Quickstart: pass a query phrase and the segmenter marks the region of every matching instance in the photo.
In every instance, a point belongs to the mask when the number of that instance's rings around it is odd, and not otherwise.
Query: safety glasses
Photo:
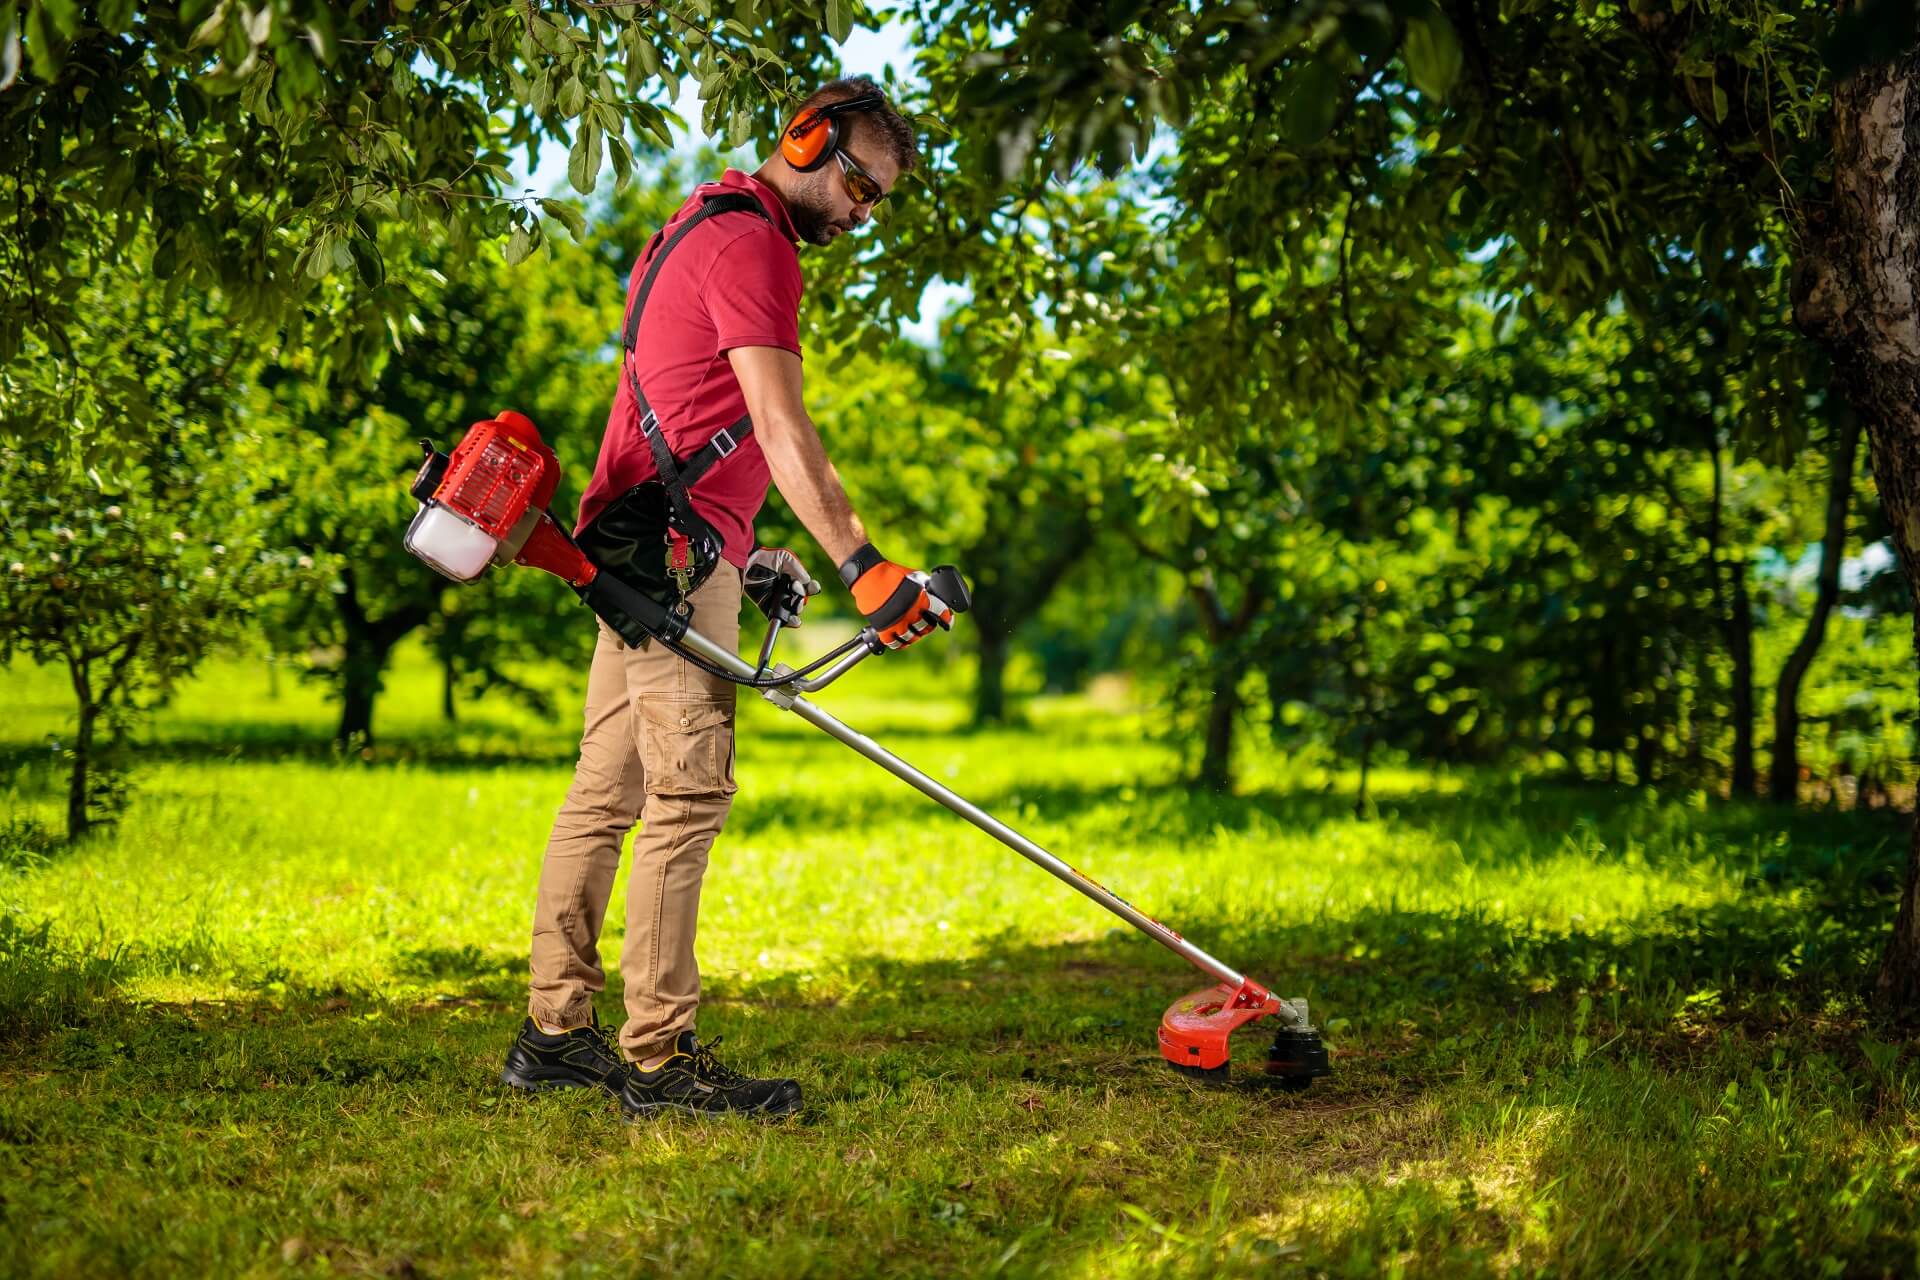
[[[843,149],[836,149],[834,153],[840,164],[845,188],[850,198],[856,203],[871,206],[888,197],[886,190]]]

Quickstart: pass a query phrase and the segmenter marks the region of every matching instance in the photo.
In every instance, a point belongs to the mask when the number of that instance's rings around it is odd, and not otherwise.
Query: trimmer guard
[[[1310,1023],[1305,999],[1283,1000],[1249,978],[1236,987],[1225,982],[1184,995],[1166,1010],[1157,1035],[1163,1058],[1188,1075],[1225,1076],[1231,1059],[1229,1037],[1242,1026],[1271,1016],[1281,1023],[1266,1064],[1266,1072],[1301,1086],[1329,1073],[1325,1050]]]

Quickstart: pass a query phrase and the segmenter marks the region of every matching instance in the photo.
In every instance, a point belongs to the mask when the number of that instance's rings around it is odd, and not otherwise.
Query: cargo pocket
[[[731,794],[736,790],[733,767],[733,707],[716,701],[671,702],[649,699],[639,703],[640,743],[647,793],[661,795],[698,795]]]

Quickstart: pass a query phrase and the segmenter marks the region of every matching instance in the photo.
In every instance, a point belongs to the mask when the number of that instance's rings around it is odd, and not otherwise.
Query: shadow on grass
[[[1597,998],[1647,1028],[1662,1029],[1752,1015],[1766,1019],[1798,1009],[1836,1010],[1855,1022],[1894,909],[1894,871],[1904,853],[1863,818],[1857,843],[1785,841],[1768,846],[1779,861],[1756,865],[1749,894],[1734,902],[1658,912],[1605,932],[1543,930],[1480,910],[1412,911],[1381,905],[1342,919],[1294,919],[1275,913],[1227,920],[1201,906],[1178,925],[1209,950],[1287,994],[1309,996],[1318,1021],[1366,1038],[1405,1039],[1409,1054],[1469,1026],[1560,1025]],[[793,1018],[792,1035],[816,1045],[892,1044],[917,1029],[951,1047],[989,1055],[1006,1047],[1074,1046],[1099,1054],[1132,1054],[1147,1044],[1164,1005],[1208,980],[1118,922],[1105,938],[1085,943],[1035,945],[1011,933],[984,941],[964,959],[901,961],[877,953],[839,960],[828,971],[706,981],[706,1003],[716,1016]],[[260,1021],[298,1031],[314,1010],[350,1006],[413,1022],[449,1008],[493,1008],[504,1036],[525,994],[522,948],[396,947],[390,966],[404,997],[381,990],[310,989],[295,971],[261,975],[258,996],[223,1008],[221,1024],[244,1036]],[[112,995],[124,979],[217,963],[206,939],[108,957],[63,953],[45,929],[0,916],[0,1052],[17,1051],[46,1035],[101,1019],[132,1026],[145,1015]],[[1710,824],[1718,841],[1758,838],[1762,815],[1732,809]],[[1276,813],[1270,796],[1244,802],[1269,818]],[[604,1014],[615,1016],[618,1002],[603,996]],[[1277,812],[1305,820],[1283,801]]]
[[[1013,1205],[980,1270],[1048,1211],[1052,1228],[1029,1241],[1034,1273],[1088,1263],[1129,1219],[1115,1204],[1146,1206],[1187,1233],[1196,1275],[1221,1251],[1275,1244],[1262,1222],[1280,1196],[1348,1206],[1348,1218],[1301,1236],[1304,1257],[1346,1274],[1371,1274],[1383,1253],[1503,1257],[1513,1223],[1526,1223],[1531,1261],[1578,1260],[1569,1270],[1616,1275],[1651,1256],[1713,1272],[1756,1240],[1787,1274],[1808,1247],[1790,1216],[1751,1217],[1803,1184],[1813,1206],[1852,1176],[1839,1154],[1810,1151],[1775,1183],[1781,1127],[1819,1109],[1860,1116],[1859,994],[1892,908],[1886,894],[1860,894],[1836,861],[1808,855],[1737,903],[1646,916],[1630,934],[1541,931],[1479,913],[1370,910],[1346,920],[1183,921],[1206,946],[1291,995],[1308,994],[1334,1048],[1335,1076],[1296,1096],[1239,1085],[1202,1091],[1162,1070],[1152,1036],[1164,1006],[1205,979],[1131,932],[1073,945],[991,937],[966,957],[910,961],[860,954],[821,972],[708,981],[701,1032],[729,1037],[722,1056],[746,1070],[793,1072],[808,1088],[809,1116],[794,1132],[643,1137],[748,1202],[785,1153],[824,1183],[875,1178],[931,1207],[935,1243],[967,1205]],[[598,1179],[624,1164],[649,1180],[664,1176],[609,1120],[604,1097],[512,1098],[495,1076],[525,998],[520,949],[395,947],[391,984],[320,991],[282,973],[235,1001],[143,1006],[114,995],[113,982],[171,960],[124,954],[114,975],[53,949],[43,932],[0,929],[0,1143],[44,1171],[33,1194],[110,1176],[129,1151],[140,1203],[193,1194],[165,1181],[160,1169],[231,1168],[241,1151],[293,1152],[319,1164],[320,1218],[334,1236],[375,1250],[373,1210],[404,1223],[424,1204],[498,1226],[487,1245],[504,1256],[541,1223],[509,1220],[496,1170],[556,1149]],[[1811,1213],[1799,1221],[1842,1224],[1828,1251],[1850,1259],[1893,1257],[1905,1194],[1890,1176],[1858,1188],[1875,1215]],[[249,1239],[297,1189],[271,1177],[278,1160],[237,1167],[225,1230]],[[1698,1199],[1675,1231],[1660,1235],[1697,1170],[1726,1156],[1726,1168],[1755,1168],[1751,1190]],[[1718,1127],[1698,1123],[1727,1082],[1760,1073],[1774,1086],[1745,1113],[1723,1101]],[[773,1203],[760,1225],[815,1238],[803,1211]],[[645,1189],[671,1220],[696,1192],[670,1180]],[[1266,1038],[1258,1026],[1241,1035],[1241,1075]],[[1781,1111],[1783,1061],[1806,1100]],[[88,1229],[104,1235],[130,1226],[109,1214]],[[600,997],[602,1017],[618,1018],[618,990]],[[1224,1173],[1259,1189],[1222,1194]],[[1492,1168],[1484,1203],[1471,1175]],[[1178,1206],[1215,1205],[1201,1221]]]
[[[548,724],[530,728],[525,722],[489,716],[484,709],[470,709],[456,722],[381,734],[372,747],[345,749],[309,720],[235,722],[226,720],[175,717],[149,728],[127,747],[129,763],[137,769],[142,762],[217,763],[333,762],[452,769],[571,766],[577,755],[580,713],[572,705]],[[929,726],[909,706],[895,712],[853,717],[856,728],[888,746],[926,747],[996,735],[1029,739],[1035,730],[1011,726]],[[60,772],[66,767],[55,745],[64,735],[50,735],[30,741],[0,739],[0,771]],[[778,744],[819,743],[824,750],[842,750],[818,730],[795,717],[783,715],[755,721],[747,731],[752,740]],[[1090,740],[1112,742],[1109,732]],[[755,696],[742,690],[742,700]]]

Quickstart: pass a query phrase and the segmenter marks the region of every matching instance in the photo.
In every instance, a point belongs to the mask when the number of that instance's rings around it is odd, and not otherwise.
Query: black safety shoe
[[[676,1039],[674,1053],[651,1072],[632,1065],[620,1094],[621,1110],[629,1120],[668,1109],[700,1113],[738,1113],[765,1116],[788,1115],[800,1110],[802,1103],[801,1086],[791,1078],[754,1079],[723,1066],[713,1055],[713,1046],[720,1044],[719,1036],[710,1045],[698,1045],[693,1031],[683,1031]]]
[[[507,1055],[501,1078],[505,1084],[524,1090],[541,1091],[558,1088],[599,1087],[619,1096],[630,1066],[618,1050],[613,1030],[597,1023],[557,1034],[543,1032],[531,1017],[526,1017]]]

